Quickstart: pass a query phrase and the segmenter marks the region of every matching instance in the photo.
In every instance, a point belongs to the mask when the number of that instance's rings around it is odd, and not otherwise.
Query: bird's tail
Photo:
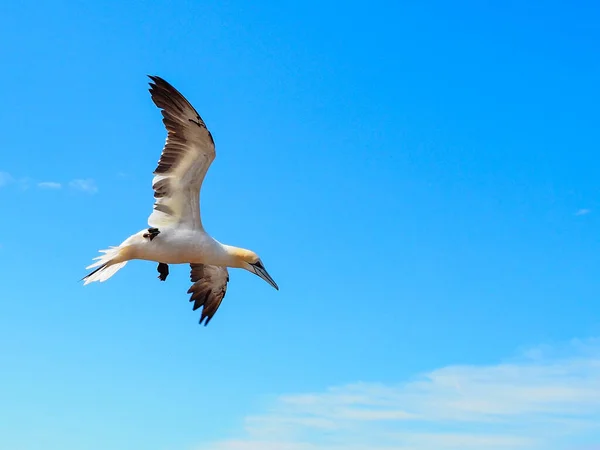
[[[82,279],[85,285],[95,281],[102,282],[106,281],[127,264],[128,260],[124,258],[124,247],[118,246],[120,247],[111,247],[105,250],[100,250],[101,255],[95,258],[96,262],[85,268],[90,269],[94,268],[96,269]]]

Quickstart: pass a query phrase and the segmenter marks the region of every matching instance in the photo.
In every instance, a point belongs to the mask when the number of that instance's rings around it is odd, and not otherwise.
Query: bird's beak
[[[277,283],[271,277],[263,266],[256,265],[252,265],[253,268],[256,275],[257,275],[261,278],[267,282],[277,290],[279,290]]]

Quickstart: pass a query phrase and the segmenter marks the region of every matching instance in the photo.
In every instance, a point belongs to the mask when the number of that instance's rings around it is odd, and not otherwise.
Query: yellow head
[[[257,275],[267,282],[276,289],[278,290],[278,286],[266,270],[261,260],[257,254],[250,250],[235,247],[227,246],[227,250],[231,258],[231,267],[241,268]]]

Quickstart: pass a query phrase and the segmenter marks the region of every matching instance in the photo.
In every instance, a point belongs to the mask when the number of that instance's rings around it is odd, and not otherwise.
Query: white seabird
[[[225,295],[229,278],[227,267],[245,269],[259,276],[278,290],[278,286],[267,272],[259,256],[250,250],[222,244],[207,234],[202,225],[199,207],[199,192],[207,171],[215,156],[215,148],[213,139],[203,120],[186,98],[166,81],[156,76],[151,76],[150,91],[153,101],[161,110],[168,134],[152,183],[155,198],[154,209],[148,219],[149,227],[129,237],[118,246],[99,251],[104,254],[96,258],[96,262],[85,268],[95,270],[83,278],[85,285],[95,281],[104,282],[112,276],[130,260],[148,260],[158,262],[159,279],[165,281],[169,273],[168,264],[190,264],[192,285],[188,292],[192,294],[190,300],[194,302],[193,310],[203,307],[200,320],[207,325],[219,307]]]

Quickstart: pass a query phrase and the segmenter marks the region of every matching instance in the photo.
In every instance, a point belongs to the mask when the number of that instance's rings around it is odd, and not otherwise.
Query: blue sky
[[[600,7],[594,2],[346,2],[151,2],[24,2],[3,3],[0,21],[2,106],[0,260],[0,445],[14,450],[131,450],[403,450],[498,449],[595,450],[600,449],[600,281],[599,84]],[[78,281],[96,253],[144,227],[152,206],[151,177],[166,135],[148,92],[146,74],[162,75],[193,102],[216,139],[217,155],[202,190],[203,223],[219,241],[256,250],[281,289],[279,293],[252,274],[233,271],[225,301],[206,329],[188,302],[189,268],[173,266],[167,283],[157,281],[155,263],[133,262],[106,283],[83,287]]]

